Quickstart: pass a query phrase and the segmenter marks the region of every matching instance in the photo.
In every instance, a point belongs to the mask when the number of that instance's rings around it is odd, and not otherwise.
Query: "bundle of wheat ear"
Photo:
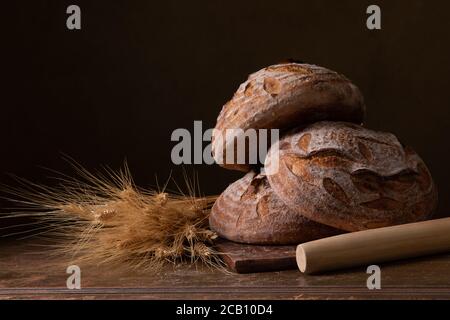
[[[208,220],[211,207],[217,196],[200,196],[197,177],[189,178],[184,170],[185,192],[175,183],[180,192],[166,193],[167,182],[163,187],[152,190],[144,190],[136,187],[127,167],[117,172],[107,168],[104,173],[92,174],[79,165],[75,163],[76,177],[65,176],[58,178],[61,182],[57,188],[44,186],[22,179],[18,179],[19,187],[4,186],[8,199],[21,206],[20,211],[4,214],[2,218],[32,217],[38,219],[31,223],[34,228],[14,233],[5,233],[10,236],[24,233],[21,238],[38,237],[44,240],[51,240],[54,255],[63,255],[73,263],[115,266],[127,266],[144,270],[157,270],[166,264],[201,263],[209,267],[224,270],[219,253],[214,250],[214,241],[218,235],[209,229]]]

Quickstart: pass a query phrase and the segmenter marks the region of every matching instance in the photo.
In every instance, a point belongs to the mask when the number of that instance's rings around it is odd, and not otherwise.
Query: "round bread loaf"
[[[354,124],[339,122],[318,122],[307,127],[288,134],[272,147],[266,159],[266,170],[271,187],[280,199],[292,209],[314,221],[347,231],[353,231],[413,222],[426,219],[431,216],[437,204],[437,191],[426,165],[412,149],[403,147],[393,134],[373,131]],[[278,158],[277,170],[270,169]],[[276,151],[279,150],[279,158]]]
[[[212,151],[217,162],[225,168],[246,171],[250,170],[248,154],[243,163],[238,163],[235,151],[231,161],[226,160],[226,150],[236,150],[236,139],[226,139],[226,129],[240,129],[244,131],[237,134],[238,138],[244,135],[248,129],[279,129],[284,130],[321,120],[330,120],[354,122],[359,124],[363,121],[365,113],[365,107],[362,94],[358,88],[344,76],[325,68],[309,64],[291,63],[285,63],[270,66],[250,75],[247,80],[241,84],[231,100],[224,105],[218,117],[212,140]],[[219,133],[223,139],[216,139]],[[244,152],[248,153],[248,146]]]
[[[222,237],[236,242],[256,244],[279,245],[296,244],[341,233],[342,231],[314,222],[304,217],[293,210],[289,209],[273,192],[265,175],[258,175],[251,171],[242,178],[229,186],[219,197],[212,208],[209,220],[211,229],[215,231]]]

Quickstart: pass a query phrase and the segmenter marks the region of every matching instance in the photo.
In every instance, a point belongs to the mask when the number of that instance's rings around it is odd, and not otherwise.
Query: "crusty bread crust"
[[[342,233],[342,231],[311,221],[295,211],[288,208],[273,192],[265,176],[251,171],[242,178],[230,185],[220,196],[212,208],[210,218],[210,227],[222,237],[236,242],[256,244],[285,245],[296,244]]]
[[[347,231],[354,231],[413,222],[429,218],[437,206],[437,191],[427,167],[421,159],[412,149],[403,147],[393,134],[373,131],[354,124],[342,122],[325,122],[318,122],[284,136],[279,142],[279,170],[267,176],[273,190],[282,201],[293,210],[314,221]],[[273,153],[269,151],[265,164],[270,163]]]
[[[278,128],[283,130],[322,120],[332,120],[362,123],[365,115],[365,107],[362,94],[354,84],[342,75],[328,69],[314,65],[294,63],[285,63],[267,67],[255,73],[251,74],[245,82],[241,84],[231,100],[224,105],[218,117],[216,127],[216,133],[225,136],[225,129],[267,129]],[[219,144],[213,135],[212,148],[213,154],[219,154],[217,150],[223,150],[223,167],[246,172],[250,170],[249,164],[227,163],[225,157],[225,149],[227,145],[233,144],[233,141],[225,141]]]

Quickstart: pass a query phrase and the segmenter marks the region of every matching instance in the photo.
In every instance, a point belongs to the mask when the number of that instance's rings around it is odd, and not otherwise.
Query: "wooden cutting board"
[[[296,246],[264,246],[240,244],[225,240],[220,240],[217,244],[216,249],[223,255],[222,258],[230,270],[237,273],[250,273],[259,272],[278,271],[297,268],[296,257]]]

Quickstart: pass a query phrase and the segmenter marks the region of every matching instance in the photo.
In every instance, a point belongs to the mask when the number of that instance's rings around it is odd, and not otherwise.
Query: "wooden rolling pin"
[[[443,218],[434,220],[355,232],[322,239],[301,244],[297,246],[296,259],[300,271],[308,274],[343,268],[377,263],[444,252],[450,252],[450,218]]]

